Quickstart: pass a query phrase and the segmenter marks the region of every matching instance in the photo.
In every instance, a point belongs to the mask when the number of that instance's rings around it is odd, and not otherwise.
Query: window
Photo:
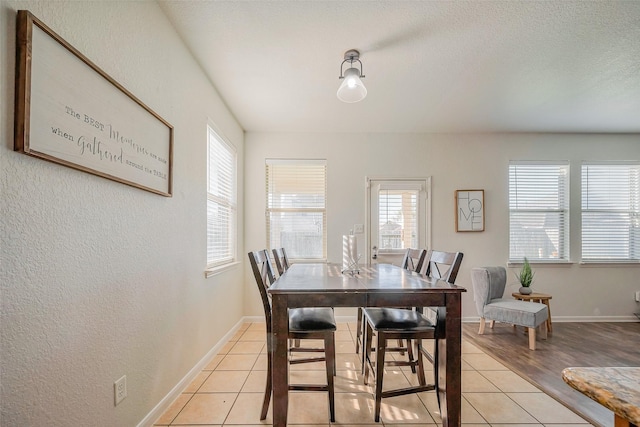
[[[509,166],[509,200],[510,222],[510,244],[509,261],[521,261],[525,256],[531,261],[569,261],[569,241],[568,237],[569,223],[569,163],[553,163],[511,162]]]
[[[326,160],[284,160],[268,159],[266,163],[267,203],[266,211],[268,247],[273,248],[284,247],[290,259],[307,260],[326,260]]]
[[[607,262],[634,261],[640,261],[640,164],[594,164],[584,163],[582,167],[582,260],[587,261],[603,261]]]
[[[237,164],[235,150],[220,137],[212,128],[208,126],[207,199],[207,269],[213,269],[236,261],[236,219],[237,215],[236,196],[236,186]]]

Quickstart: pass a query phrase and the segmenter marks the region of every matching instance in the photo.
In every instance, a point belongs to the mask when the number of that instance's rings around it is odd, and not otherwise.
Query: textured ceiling
[[[640,132],[640,1],[272,1],[160,1],[161,6],[238,120],[246,131],[318,132]],[[360,103],[344,104],[336,98],[340,65],[345,51],[352,48],[360,50],[368,96]]]

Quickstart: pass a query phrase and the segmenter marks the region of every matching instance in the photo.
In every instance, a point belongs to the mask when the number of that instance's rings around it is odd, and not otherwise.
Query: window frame
[[[369,200],[368,203],[378,215],[378,220],[374,221],[373,218],[369,218],[369,222],[378,224],[380,227],[380,220],[382,213],[379,205],[382,200],[381,198],[383,191],[404,192],[411,194],[415,197],[415,203],[411,206],[416,209],[413,213],[415,217],[412,225],[415,226],[415,244],[411,244],[407,247],[397,248],[383,248],[380,244],[380,230],[374,233],[379,240],[370,244],[376,246],[378,255],[405,255],[407,248],[425,248],[429,246],[429,230],[430,218],[427,208],[427,201],[431,199],[429,197],[430,183],[427,179],[420,178],[386,179],[367,179],[367,185],[370,189],[369,196],[372,200]],[[378,207],[373,207],[373,201],[378,201]],[[375,194],[371,194],[372,190]]]
[[[267,247],[270,250],[275,248],[271,238],[271,214],[274,213],[322,213],[322,256],[319,258],[301,258],[296,256],[295,252],[285,247],[290,262],[322,263],[327,262],[327,179],[327,159],[307,159],[301,158],[295,159],[273,158],[267,158],[265,161],[265,213],[266,241]],[[306,207],[292,208],[274,207],[270,206],[271,194],[270,186],[274,179],[270,179],[270,165],[279,165],[299,166],[308,165],[323,165],[323,190],[324,194],[323,201],[323,207]]]
[[[636,161],[584,161],[581,165],[581,202],[580,206],[581,218],[581,264],[640,264],[640,237],[633,238],[633,232],[640,236],[640,162]],[[629,229],[629,253],[629,257],[624,258],[616,257],[585,257],[585,215],[591,213],[601,213],[606,216],[614,214],[621,215],[629,215],[629,224],[634,229]],[[588,183],[590,178],[589,174],[585,175],[585,168],[593,167],[596,174],[598,169],[621,167],[628,167],[629,179],[635,179],[635,182],[631,183],[629,191],[625,196],[629,197],[629,209],[622,209],[617,207],[609,209],[598,207],[591,208],[587,206],[591,197],[597,197],[597,190],[592,193],[588,191],[593,184]],[[599,227],[591,230],[597,233],[607,232]],[[592,183],[597,180],[597,175],[591,174]],[[613,191],[605,192],[610,195],[616,193]],[[608,183],[600,182],[600,186]],[[635,187],[636,194],[632,193]],[[611,181],[607,184],[614,185]],[[608,236],[613,235],[609,232]],[[636,176],[632,177],[634,172]],[[635,257],[631,256],[635,253]]]
[[[523,261],[524,256],[526,256],[530,263],[543,264],[567,264],[571,262],[570,239],[571,204],[570,173],[570,161],[533,161],[513,160],[509,161],[508,176],[508,185],[507,200],[509,215],[509,243],[508,264],[519,264]],[[550,209],[543,206],[534,207],[512,208],[512,204],[515,202],[512,198],[513,193],[512,184],[512,168],[517,166],[532,168],[539,167],[541,168],[558,167],[558,178],[563,174],[565,178],[563,191],[560,195],[561,188],[559,183],[557,197],[559,201],[562,201],[564,206],[556,209]],[[513,229],[514,222],[513,218],[514,214],[530,213],[539,214],[554,213],[555,211],[559,214],[559,224],[563,223],[563,227],[558,226],[558,253],[557,258],[551,257],[532,257],[528,255],[518,256],[513,253],[513,240],[514,236]],[[516,185],[515,193],[517,194],[518,190]],[[528,197],[525,201],[532,201]],[[564,169],[564,173],[560,172]]]
[[[205,277],[209,277],[238,264],[238,207],[237,203],[238,197],[238,166],[237,151],[235,147],[217,128],[213,123],[207,123],[207,155],[206,210],[207,229],[206,246],[206,262]],[[209,202],[214,202],[228,209],[229,214],[227,228],[229,242],[225,256],[217,259],[209,260],[209,241],[210,225]],[[213,173],[210,162],[212,159],[212,155],[211,151],[214,143],[219,145],[219,149],[223,150],[231,157],[231,161],[224,166],[230,167],[229,198],[224,198],[217,194],[210,192],[211,174]]]

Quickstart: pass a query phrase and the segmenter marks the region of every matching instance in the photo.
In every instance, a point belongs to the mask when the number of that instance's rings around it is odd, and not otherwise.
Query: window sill
[[[549,260],[541,261],[530,261],[529,262],[531,266],[546,267],[569,267],[576,263],[569,261],[564,260],[558,261],[547,261]],[[507,266],[511,268],[514,267],[521,267],[524,263],[520,261],[508,261]]]
[[[234,268],[240,264],[240,262],[236,261],[230,263],[206,269],[204,273],[206,279],[207,278],[208,278]]]
[[[635,267],[640,266],[640,261],[630,260],[622,260],[618,261],[612,260],[609,261],[605,260],[595,260],[591,261],[585,260],[581,260],[579,264],[586,267]]]

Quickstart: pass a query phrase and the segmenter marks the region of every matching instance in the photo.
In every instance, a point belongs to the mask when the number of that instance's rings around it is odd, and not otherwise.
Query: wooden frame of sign
[[[15,117],[14,150],[29,155],[57,163],[168,197],[172,196],[173,127],[87,58],[28,11],[20,10],[17,15]]]

